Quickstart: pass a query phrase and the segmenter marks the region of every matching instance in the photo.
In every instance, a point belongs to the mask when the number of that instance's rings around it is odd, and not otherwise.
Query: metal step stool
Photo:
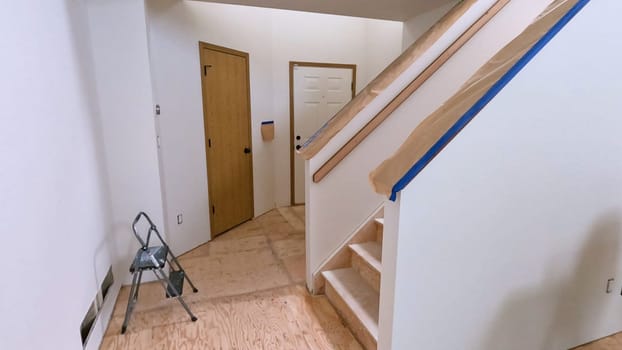
[[[191,281],[175,256],[162,238],[154,224],[146,213],[140,212],[133,221],[132,227],[134,234],[141,245],[129,269],[132,274],[132,282],[124,322],[121,331],[122,335],[126,332],[128,324],[138,298],[138,294],[143,272],[146,271],[152,271],[166,292],[166,298],[172,297],[177,299],[189,315],[193,322],[198,319],[192,312],[182,297],[184,280],[192,287],[194,293],[198,292],[198,290]],[[143,239],[139,233],[137,226],[141,218],[145,218],[149,225],[146,235],[146,239]],[[156,235],[161,244],[157,246],[149,246],[152,233]],[[170,269],[168,276],[164,270],[168,261]]]

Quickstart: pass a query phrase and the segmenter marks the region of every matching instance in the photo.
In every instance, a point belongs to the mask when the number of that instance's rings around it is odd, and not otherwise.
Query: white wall
[[[410,19],[404,23],[403,30],[403,43],[402,45],[404,50],[406,49],[431,27],[443,16],[459,2],[454,0],[434,10],[426,12]]]
[[[496,97],[401,194],[393,340],[393,349],[419,348],[496,350],[531,349],[566,349],[622,330],[622,268],[622,140],[621,101],[622,79],[619,15],[622,3],[612,1],[593,1]],[[615,277],[613,293],[605,294],[606,280]]]
[[[377,21],[367,20],[365,27],[365,33],[366,43],[363,55],[365,59],[365,64],[362,68],[370,67],[365,71],[358,73],[361,80],[357,84],[357,91],[361,90],[378,75],[400,55],[402,51],[400,45],[400,39],[402,37],[404,24],[384,21]]]
[[[416,126],[450,97],[486,62],[506,44],[520,33],[547,5],[540,0],[525,0],[520,2],[511,2],[450,59],[398,109],[318,184],[309,182],[307,201],[311,203],[307,209],[307,250],[309,262],[308,283],[312,281],[311,276],[341,243],[380,205],[384,198],[370,190],[368,174],[397,149]],[[474,22],[487,10],[493,1],[482,2],[468,12],[425,56],[413,64],[412,71],[405,73],[371,103],[308,163],[309,177],[316,171],[361,128],[385,106],[375,102],[385,97],[388,104],[400,90],[393,87],[400,80],[408,84]],[[385,96],[389,90],[395,90],[393,95]],[[413,74],[410,80],[403,78],[408,74]]]
[[[162,114],[158,121],[161,135],[167,217],[171,234],[176,235],[189,234],[207,241],[209,232],[208,205],[198,42],[203,41],[250,53],[250,69],[255,199],[255,215],[259,215],[277,206],[290,205],[289,94],[289,61],[296,60],[358,64],[358,89],[363,87],[395,57],[401,52],[402,23],[258,8],[175,0],[149,0],[147,4],[150,50],[156,100],[162,107]],[[276,136],[272,143],[261,142],[260,124],[262,120],[275,120]],[[175,225],[175,215],[184,213],[184,225]]]
[[[0,191],[2,198],[0,209],[2,256],[5,265],[0,287],[0,349],[82,349],[79,327],[109,266],[114,260],[114,244],[109,235],[110,204],[107,195],[107,178],[93,77],[85,6],[79,1],[47,1],[5,3],[0,14],[0,45],[3,49],[0,88],[0,104],[3,108],[0,118]]]
[[[116,251],[119,259],[116,272],[119,279],[129,283],[129,265],[139,246],[132,233],[130,224],[139,211],[145,211],[165,235],[159,172],[147,41],[144,2],[140,0],[87,0],[91,40],[105,147],[105,154],[108,165],[110,196],[112,204],[112,234],[116,243]],[[173,249],[179,237],[169,236]]]

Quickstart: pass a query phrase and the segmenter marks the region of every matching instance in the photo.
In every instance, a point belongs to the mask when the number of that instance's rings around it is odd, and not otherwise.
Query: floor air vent
[[[98,315],[101,310],[107,295],[114,281],[112,270],[112,267],[110,267],[99,289],[80,326],[80,331],[83,348],[87,343],[90,334],[94,325],[96,319]]]

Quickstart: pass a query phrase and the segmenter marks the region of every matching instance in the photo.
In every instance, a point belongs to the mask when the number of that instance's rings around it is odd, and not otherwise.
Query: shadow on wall
[[[488,333],[489,338],[479,348],[483,350],[525,350],[561,350],[576,346],[591,340],[589,337],[595,335],[589,331],[599,324],[599,315],[605,310],[607,299],[605,295],[606,281],[603,277],[616,271],[619,262],[620,219],[617,215],[609,214],[602,217],[595,222],[581,251],[576,253],[578,258],[571,275],[563,275],[568,268],[554,261],[546,267],[547,285],[519,291],[508,298],[492,322],[492,326]],[[621,291],[613,289],[612,294],[616,295]]]
[[[102,191],[102,196],[101,200],[103,212],[95,214],[103,218],[104,223],[109,224],[111,220],[111,209],[109,179],[105,155],[101,115],[95,80],[94,63],[90,42],[90,34],[88,30],[88,18],[83,15],[87,10],[85,3],[78,3],[66,0],[64,5],[69,17],[73,44],[73,53],[79,65],[77,69],[80,73],[81,81],[79,82],[85,103],[90,115],[84,117],[84,122],[88,125],[92,135],[93,157],[96,161],[98,177],[97,184]],[[101,266],[102,261],[109,261],[115,264],[115,257],[112,252],[117,250],[115,242],[108,233],[113,231],[111,227],[104,227],[105,237],[96,244],[92,260],[95,285],[92,290],[97,291],[108,269],[108,265]],[[118,271],[114,271],[115,275],[119,275]]]

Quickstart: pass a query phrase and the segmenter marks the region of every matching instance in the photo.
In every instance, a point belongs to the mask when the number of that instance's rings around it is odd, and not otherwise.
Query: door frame
[[[248,143],[250,148],[253,149],[252,142],[252,133],[250,79],[250,60],[249,53],[221,46],[216,45],[201,41],[199,41],[199,73],[201,77],[201,95],[203,111],[204,137],[204,141],[206,165],[206,171],[207,175],[206,179],[208,186],[208,200],[209,202],[208,209],[210,220],[210,240],[215,238],[214,228],[213,211],[211,210],[212,200],[212,192],[211,188],[213,185],[209,178],[209,154],[207,150],[208,128],[206,117],[208,108],[204,96],[204,81],[205,77],[204,70],[208,68],[204,65],[202,50],[207,49],[237,56],[244,58],[246,62],[246,78],[248,106],[247,112],[248,126]],[[251,150],[250,158],[250,171],[251,191],[250,195],[251,207],[251,219],[255,217],[254,179],[254,175],[253,152]]]
[[[295,168],[294,163],[295,159],[294,142],[295,135],[294,96],[294,68],[299,66],[304,67],[334,68],[351,69],[353,74],[352,79],[352,98],[354,98],[356,94],[356,88],[357,66],[356,64],[348,64],[326,63],[315,62],[293,61],[289,61],[289,82],[290,104],[290,141],[289,145],[290,151],[290,201],[292,206],[303,204],[301,203],[295,203]]]

